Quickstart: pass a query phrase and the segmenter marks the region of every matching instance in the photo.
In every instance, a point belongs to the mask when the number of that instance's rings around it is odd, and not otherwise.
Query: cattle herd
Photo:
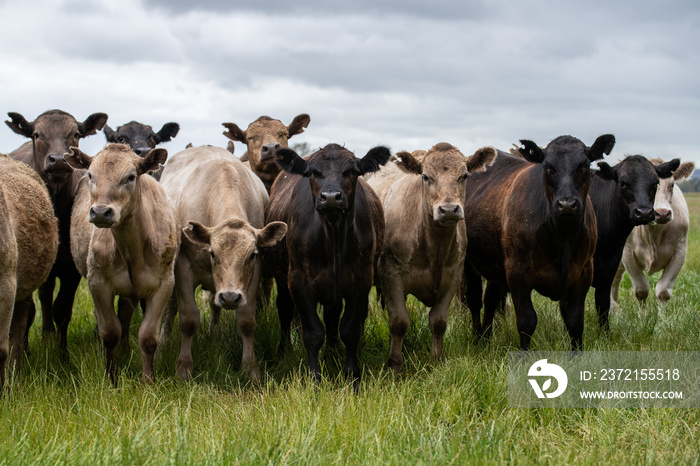
[[[236,324],[243,342],[242,369],[252,382],[261,378],[253,348],[256,305],[271,299],[274,282],[281,331],[278,352],[282,355],[291,346],[291,323],[298,317],[311,375],[320,379],[319,352],[324,343],[332,348],[342,340],[346,351],[344,374],[356,384],[360,376],[357,355],[373,285],[388,314],[390,341],[388,367],[399,372],[403,363],[402,344],[410,325],[406,302],[409,293],[428,307],[433,357],[440,359],[451,300],[458,295],[470,310],[475,337],[487,339],[493,331],[494,313],[512,298],[522,350],[527,350],[538,321],[531,291],[557,301],[574,351],[582,350],[584,303],[591,285],[601,328],[608,329],[611,303],[616,306],[622,272],[628,271],[638,301],[646,300],[650,291],[646,274],[663,271],[654,293],[662,304],[667,302],[687,252],[688,208],[676,183],[690,176],[695,165],[629,155],[613,166],[601,161],[615,147],[614,135],[601,135],[589,146],[573,136],[559,136],[544,147],[526,139],[508,153],[484,146],[468,157],[450,143],[439,143],[426,151],[392,153],[379,145],[360,158],[340,145],[330,144],[303,158],[288,147],[288,139],[309,127],[310,116],[300,114],[288,125],[264,115],[242,130],[235,123],[224,123],[227,138],[248,146],[240,160],[229,150],[212,146],[190,147],[169,157],[166,150],[155,146],[178,135],[178,123],[166,123],[159,132],[134,120],[112,131],[103,112],[90,115],[83,123],[61,110],[50,110],[30,122],[19,113],[9,113],[8,127],[31,140],[0,159],[0,387],[5,387],[6,367],[18,371],[35,313],[33,291],[38,290],[44,334],[57,333],[62,354],[67,357],[67,335],[76,289],[84,276],[92,296],[98,332],[104,347],[106,372],[116,384],[115,348],[127,339],[133,310],[140,305],[145,315],[137,333],[143,361],[142,381],[154,380],[154,356],[159,343],[170,337],[176,316],[182,337],[176,375],[187,380],[193,373],[192,340],[201,320],[194,293],[199,285],[208,292],[212,326],[217,324],[222,309],[236,310]],[[79,140],[103,129],[108,145],[92,157],[79,149]]]

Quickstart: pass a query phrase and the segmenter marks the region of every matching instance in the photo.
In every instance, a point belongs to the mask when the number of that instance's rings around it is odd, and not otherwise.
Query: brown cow
[[[190,378],[193,369],[192,338],[199,325],[200,313],[195,300],[195,289],[200,285],[211,294],[212,320],[217,319],[221,308],[236,310],[236,323],[243,340],[242,369],[252,381],[260,381],[260,375],[253,347],[256,298],[261,276],[261,249],[276,244],[286,233],[286,224],[279,221],[264,225],[264,211],[268,201],[268,195],[261,180],[225,149],[211,146],[201,146],[180,152],[171,157],[163,172],[161,183],[174,204],[179,224],[184,227],[175,267],[175,291],[182,339],[181,350],[177,363],[177,374],[184,379]],[[175,315],[171,305],[166,320],[166,326]]]
[[[232,140],[244,143],[247,147],[247,152],[241,157],[241,161],[247,161],[251,169],[260,177],[269,193],[274,181],[281,170],[274,160],[275,149],[288,147],[288,139],[297,134],[302,133],[309,124],[311,118],[306,114],[300,114],[287,126],[280,121],[263,115],[250,124],[245,132],[233,123],[222,123],[229,130],[222,133]]]
[[[486,169],[496,156],[496,150],[490,147],[481,148],[468,158],[451,144],[441,143],[431,148],[420,161],[408,152],[397,153],[397,164],[403,171],[387,167],[368,179],[369,183],[375,190],[383,203],[386,228],[386,238],[378,262],[378,281],[387,305],[391,338],[388,366],[397,372],[404,361],[401,353],[402,343],[410,324],[409,316],[405,303],[407,295],[412,294],[430,308],[429,323],[433,336],[432,351],[434,357],[441,358],[443,336],[446,329],[449,306],[459,287],[464,264],[466,243],[464,197],[468,174]]]
[[[153,361],[158,342],[158,332],[165,306],[172,293],[174,281],[173,267],[179,238],[174,210],[161,185],[150,176],[141,176],[159,168],[167,157],[166,149],[153,149],[143,158],[139,157],[126,145],[110,144],[92,158],[75,147],[65,158],[73,167],[88,170],[78,186],[71,223],[71,247],[75,262],[81,274],[86,277],[94,302],[98,328],[105,350],[107,372],[116,384],[116,368],[114,360],[114,351],[121,338],[122,326],[114,311],[115,294],[134,305],[141,299],[146,299],[145,314],[137,335],[143,359],[142,381],[154,380]]]
[[[58,226],[46,187],[35,171],[24,164],[14,160],[5,155],[0,155],[0,391],[4,387],[6,362],[9,354],[9,340],[13,344],[9,365],[19,371],[26,328],[29,323],[29,318],[34,312],[33,291],[46,280],[53,265],[58,247]]]
[[[70,218],[76,189],[82,172],[76,172],[64,161],[64,154],[70,152],[70,146],[78,146],[79,140],[89,135],[94,134],[104,126],[108,117],[103,113],[92,114],[83,123],[79,122],[71,115],[60,110],[50,110],[37,117],[35,121],[29,122],[19,113],[8,113],[12,121],[5,121],[13,131],[32,140],[9,154],[12,158],[24,162],[37,172],[48,188],[59,227],[59,247],[55,263],[47,280],[39,289],[39,297],[43,314],[42,330],[45,335],[54,332],[57,326],[59,335],[59,345],[64,356],[67,356],[67,329],[71,319],[74,297],[81,277],[73,262],[70,249]],[[54,301],[54,289],[57,278],[60,283],[60,289]],[[30,317],[30,324],[33,319],[33,313]]]

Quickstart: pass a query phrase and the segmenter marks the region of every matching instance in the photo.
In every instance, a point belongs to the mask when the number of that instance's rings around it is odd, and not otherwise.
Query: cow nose
[[[49,154],[46,159],[46,164],[45,162],[46,169],[50,169],[65,165],[66,165],[64,158],[62,154],[59,154]]]
[[[319,207],[328,209],[333,208],[341,208],[343,203],[343,196],[341,192],[321,192],[319,196]]]
[[[218,305],[223,308],[230,309],[234,309],[240,307],[243,303],[243,296],[241,293],[233,291],[222,291],[217,294],[216,300]]]
[[[564,198],[557,201],[557,206],[560,215],[574,215],[580,212],[580,204],[577,198]]]
[[[672,218],[672,211],[669,209],[658,209],[654,211],[655,218],[655,222],[659,224],[664,224],[669,222]]]
[[[139,147],[133,150],[139,157],[143,157],[152,149],[149,147]]]
[[[111,207],[102,205],[95,205],[90,208],[89,213],[89,222],[94,224],[99,227],[104,227],[112,225],[114,222],[114,211]]]
[[[281,147],[279,143],[269,143],[263,145],[260,150],[260,160],[264,160],[271,157],[275,155],[277,150]]]
[[[450,221],[458,221],[464,218],[462,207],[458,204],[445,204],[438,206],[436,220],[443,222]]]
[[[654,220],[654,212],[652,208],[634,208],[634,216],[637,223],[646,223],[650,222]]]

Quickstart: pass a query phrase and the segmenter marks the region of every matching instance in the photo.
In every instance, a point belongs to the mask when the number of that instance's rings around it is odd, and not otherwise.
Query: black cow
[[[108,117],[105,113],[94,113],[83,122],[78,122],[72,115],[60,110],[51,110],[42,114],[32,122],[28,122],[20,113],[7,113],[11,120],[5,122],[13,131],[32,140],[9,154],[12,158],[26,163],[36,171],[48,187],[55,214],[59,223],[59,245],[56,260],[47,280],[39,289],[39,297],[42,309],[43,320],[42,329],[44,334],[55,332],[54,321],[60,337],[59,344],[63,354],[67,356],[67,329],[72,316],[72,309],[75,293],[79,284],[81,277],[73,261],[70,249],[70,219],[76,187],[85,171],[75,171],[64,161],[64,154],[69,153],[71,145],[77,147],[80,139],[94,134],[104,126]],[[60,281],[60,289],[54,302],[54,289],[57,277]],[[28,328],[34,317],[34,310],[32,306]]]
[[[162,128],[156,133],[153,131],[152,127],[135,121],[130,122],[118,127],[116,131],[112,130],[108,125],[105,125],[103,130],[108,142],[127,144],[138,156],[143,157],[152,149],[161,143],[168,142],[178,134],[180,128],[178,123],[172,122],[164,124]],[[163,170],[163,166],[152,175],[159,180]]]
[[[358,381],[360,373],[357,363],[357,349],[368,310],[368,295],[373,283],[374,263],[383,243],[384,221],[382,206],[376,194],[360,176],[375,171],[390,159],[390,151],[385,147],[372,148],[362,159],[356,158],[350,151],[336,144],[330,144],[303,160],[291,149],[277,149],[276,162],[287,172],[279,176],[275,182],[266,211],[266,222],[283,221],[288,224],[286,239],[270,250],[266,258],[278,286],[277,304],[281,327],[280,353],[290,344],[290,325],[293,318],[295,304],[302,323],[303,339],[307,352],[309,369],[316,379],[321,379],[318,356],[327,331],[329,348],[337,345],[339,326],[340,336],[346,347],[345,375]],[[325,331],[316,309],[318,302],[324,307]]]
[[[592,285],[595,289],[595,303],[599,318],[600,326],[606,330],[610,329],[608,320],[611,298],[611,288],[617,270],[620,263],[627,238],[635,226],[647,224],[654,220],[655,216],[653,207],[660,178],[669,178],[680,165],[680,159],[675,159],[655,166],[647,159],[639,155],[633,155],[625,158],[613,167],[603,162],[599,163],[599,169],[593,177],[589,194],[593,203],[598,225],[598,237],[594,259],[594,273]]]
[[[521,349],[527,350],[536,327],[537,317],[530,297],[533,290],[560,303],[560,309],[574,350],[582,349],[583,318],[585,297],[591,283],[593,272],[593,257],[596,238],[596,220],[591,203],[587,196],[591,180],[590,163],[611,151],[615,141],[613,135],[602,135],[589,148],[572,136],[559,136],[542,149],[531,141],[523,140],[519,158],[500,151],[493,165],[483,172],[472,174],[466,188],[465,215],[467,238],[467,260],[465,266],[466,300],[472,315],[474,331],[478,335],[489,337],[496,308],[504,302],[507,292],[511,292],[517,320]],[[482,276],[488,281],[483,301],[485,310],[482,324],[480,312],[482,304]]]

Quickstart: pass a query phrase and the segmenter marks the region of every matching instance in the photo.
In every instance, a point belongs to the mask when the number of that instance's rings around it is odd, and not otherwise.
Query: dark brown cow
[[[59,344],[65,356],[67,353],[67,329],[72,316],[72,309],[75,293],[81,278],[72,258],[70,250],[70,218],[77,184],[83,173],[72,169],[64,160],[64,154],[69,153],[71,146],[78,146],[79,140],[89,135],[93,135],[105,125],[108,117],[105,113],[93,113],[82,123],[77,121],[72,115],[60,110],[51,110],[41,114],[34,122],[29,122],[19,113],[8,113],[11,119],[5,123],[15,132],[32,140],[9,154],[12,158],[24,162],[35,170],[47,186],[59,224],[59,246],[56,260],[47,280],[39,289],[39,297],[41,304],[43,319],[42,328],[44,335],[55,331],[54,323],[58,329],[60,340]],[[58,294],[54,300],[54,289],[57,277],[61,284]]]
[[[249,164],[250,169],[260,177],[269,193],[274,181],[281,170],[274,160],[274,154],[276,149],[288,147],[288,139],[297,134],[302,133],[309,124],[311,118],[306,114],[300,114],[287,126],[280,121],[263,115],[250,124],[245,132],[233,123],[222,123],[229,130],[222,133],[232,140],[244,143],[247,147],[247,152],[240,158]]]
[[[178,133],[180,128],[178,123],[172,122],[164,124],[157,134],[153,131],[152,127],[135,121],[132,121],[113,130],[106,124],[103,130],[108,142],[126,144],[139,156],[143,157],[153,148],[162,143],[171,141]],[[164,167],[162,167],[152,175],[159,180]]]
[[[320,374],[318,356],[327,332],[329,348],[337,345],[339,322],[341,338],[346,345],[346,359],[344,369],[347,376],[359,380],[360,372],[357,362],[357,349],[368,310],[368,295],[373,283],[373,267],[382,244],[384,233],[384,219],[381,203],[374,192],[360,176],[376,170],[390,158],[390,151],[384,147],[373,148],[361,159],[356,158],[350,151],[336,144],[330,144],[304,159],[288,148],[277,150],[277,161],[286,172],[275,181],[266,213],[266,222],[283,221],[288,225],[286,240],[271,248],[268,257],[278,288],[277,304],[281,327],[280,353],[290,344],[290,326],[295,305],[301,319],[310,372],[319,380]],[[318,302],[324,307],[325,331],[316,309]]]
[[[591,178],[590,164],[611,151],[615,141],[613,135],[603,135],[589,148],[576,138],[564,136],[555,139],[542,149],[531,141],[522,140],[521,159],[500,151],[493,165],[485,172],[472,175],[467,186],[466,205],[467,257],[465,264],[466,300],[472,314],[475,333],[489,337],[495,309],[504,302],[507,291],[511,292],[517,320],[521,348],[527,350],[538,321],[531,299],[532,290],[560,303],[560,309],[574,349],[582,349],[584,301],[593,277],[593,256],[597,236],[595,215],[588,194]],[[482,276],[488,281],[484,299],[484,316],[482,324],[480,313],[482,302]]]

